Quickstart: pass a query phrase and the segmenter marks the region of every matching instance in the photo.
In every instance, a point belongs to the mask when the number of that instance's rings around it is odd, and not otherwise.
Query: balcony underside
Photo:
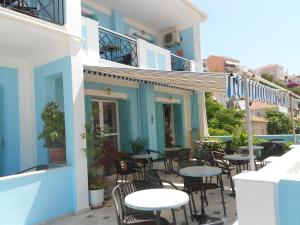
[[[127,18],[132,19],[146,25],[152,29],[156,31],[164,31],[168,29],[179,27],[186,27],[206,20],[207,15],[194,5],[191,1],[187,0],[163,0],[165,1],[157,0],[148,1],[132,0],[121,1],[101,0],[91,0],[96,3],[109,9],[114,9],[119,11],[123,13]]]
[[[2,56],[26,60],[35,64],[67,55],[69,51],[69,41],[71,37],[65,30],[63,27],[42,21],[39,19],[0,7],[0,30],[6,32],[1,32],[0,53]],[[79,43],[80,39],[78,38],[77,42]]]

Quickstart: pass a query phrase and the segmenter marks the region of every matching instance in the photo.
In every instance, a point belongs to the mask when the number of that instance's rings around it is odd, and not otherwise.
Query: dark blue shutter
[[[163,104],[161,103],[156,103],[156,120],[157,138],[157,146],[159,151],[164,152],[165,146],[165,137],[164,126],[163,109]]]
[[[183,118],[182,105],[180,104],[175,104],[173,105],[174,113],[174,119],[175,131],[175,135],[176,145],[182,146],[183,148],[184,144],[184,140],[183,123]]]

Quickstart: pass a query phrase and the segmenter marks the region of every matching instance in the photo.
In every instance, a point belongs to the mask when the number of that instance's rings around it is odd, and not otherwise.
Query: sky
[[[300,0],[193,0],[200,8],[208,14],[208,20],[201,25],[201,40],[202,54],[203,58],[207,58],[210,54],[227,56],[239,59],[242,65],[248,66],[251,70],[266,64],[279,64],[285,67],[290,74],[300,74]]]

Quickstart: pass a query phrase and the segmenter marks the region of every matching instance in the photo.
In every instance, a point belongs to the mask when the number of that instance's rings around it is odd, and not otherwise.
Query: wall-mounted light
[[[111,95],[112,91],[111,88],[106,88],[105,90],[108,95]]]

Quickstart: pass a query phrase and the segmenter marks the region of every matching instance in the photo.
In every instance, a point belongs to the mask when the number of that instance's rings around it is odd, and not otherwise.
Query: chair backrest
[[[183,168],[193,166],[200,166],[202,165],[199,161],[195,159],[196,160],[185,160],[179,161],[178,165],[180,169]]]
[[[158,171],[159,172],[165,173],[165,171],[163,170],[155,169],[151,169],[146,171],[146,177],[147,181],[151,187],[152,188],[164,188],[164,184],[162,183],[166,183],[169,184],[172,188],[177,189],[178,189],[174,184],[166,180],[160,178]]]
[[[135,182],[129,182],[125,183],[115,186],[113,190],[112,191],[113,202],[115,207],[118,223],[118,225],[121,225],[124,217],[129,215],[138,213],[140,211],[132,209],[126,206],[124,201],[126,196],[134,192],[145,189],[149,188],[150,186],[147,187],[144,182],[143,184],[139,181]]]
[[[153,188],[162,188],[164,187],[163,184],[162,180],[161,180],[159,175],[158,174],[157,170],[151,169],[146,172],[146,178],[148,182],[151,186]]]
[[[178,153],[177,157],[181,160],[189,160],[190,158],[191,149],[189,148],[183,148],[179,150]]]

